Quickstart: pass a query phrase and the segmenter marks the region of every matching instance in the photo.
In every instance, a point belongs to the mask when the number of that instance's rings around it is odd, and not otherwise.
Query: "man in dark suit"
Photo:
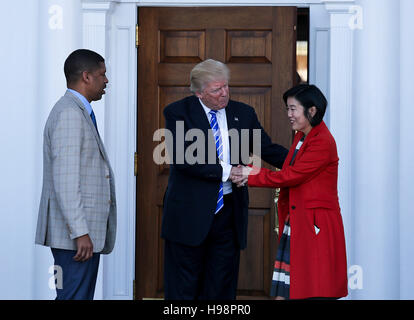
[[[240,250],[246,247],[248,211],[248,191],[246,186],[237,187],[231,180],[240,172],[239,164],[246,164],[247,159],[242,159],[240,155],[252,153],[255,149],[259,149],[261,159],[281,169],[288,150],[272,142],[261,126],[252,107],[229,99],[229,70],[225,64],[210,59],[196,65],[191,72],[191,91],[195,94],[168,105],[164,110],[166,129],[170,131],[173,137],[172,142],[167,148],[171,161],[168,186],[165,194],[162,227],[162,236],[165,240],[164,273],[165,299],[184,299],[188,300],[209,299],[235,299],[237,286],[240,254]],[[248,142],[242,139],[242,135],[248,133]],[[204,148],[193,148],[198,145]]]

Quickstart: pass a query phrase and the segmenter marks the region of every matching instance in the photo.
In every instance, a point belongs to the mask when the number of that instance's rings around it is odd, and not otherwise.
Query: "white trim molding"
[[[137,58],[135,44],[136,5],[132,3],[125,3],[121,4],[115,1],[84,1],[82,6],[83,12],[84,34],[83,43],[84,47],[97,51],[104,56],[107,69],[108,82],[105,99],[100,100],[95,112],[103,123],[97,125],[104,130],[104,142],[114,171],[116,188],[118,217],[117,222],[117,238],[114,250],[109,256],[103,256],[103,299],[133,299],[133,287],[135,256],[135,219],[136,211],[135,207],[136,191],[134,171],[134,155],[136,147],[136,100],[137,95],[136,90]]]
[[[352,17],[350,9],[354,4],[355,0],[332,1],[334,0],[324,0],[325,7],[330,17],[329,36],[329,72],[328,76],[329,98],[329,119],[328,119],[330,130],[336,141],[339,159],[338,186],[338,192],[340,201],[341,211],[344,223],[348,258],[348,262],[353,260],[352,257],[354,248],[351,240],[353,232],[352,228],[352,224],[353,219],[351,207],[352,201],[352,97],[353,43],[353,29],[350,28],[349,23]]]
[[[114,0],[122,3],[134,3],[138,6],[177,6],[175,7],[184,6],[276,6],[274,5],[281,6],[291,5],[294,6],[307,6],[311,4],[316,4],[321,3],[321,0],[263,0],[259,1],[249,0],[229,0],[225,1],[219,0],[200,0],[196,1],[186,0],[173,0],[169,1],[161,0],[148,0],[150,1],[142,0]]]

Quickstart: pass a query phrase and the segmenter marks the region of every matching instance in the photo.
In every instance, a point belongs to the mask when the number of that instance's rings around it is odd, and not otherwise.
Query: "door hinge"
[[[134,157],[134,175],[137,176],[138,172],[138,156],[137,152],[135,152]]]
[[[136,35],[135,33],[136,39],[135,39],[136,41],[136,47],[138,48],[140,44],[139,41],[139,27],[137,23],[136,28]]]

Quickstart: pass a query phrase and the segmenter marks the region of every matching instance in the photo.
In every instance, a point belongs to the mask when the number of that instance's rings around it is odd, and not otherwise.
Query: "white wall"
[[[49,288],[49,278],[53,275],[48,271],[53,262],[51,253],[48,248],[34,245],[35,232],[42,181],[42,162],[43,128],[49,112],[58,98],[64,94],[66,87],[62,64],[70,52],[82,46],[81,0],[24,0],[16,1],[2,2],[0,25],[1,38],[3,42],[0,59],[2,74],[0,85],[2,100],[0,110],[0,137],[2,178],[0,182],[1,207],[0,220],[0,254],[2,258],[0,270],[0,299],[54,299],[55,291]],[[98,284],[97,297],[101,295]]]
[[[399,165],[399,224],[400,229],[399,232],[400,245],[399,249],[400,259],[399,271],[400,279],[400,299],[414,299],[414,277],[413,273],[414,267],[414,234],[413,230],[414,222],[413,206],[414,192],[413,184],[414,178],[414,149],[410,147],[413,143],[412,124],[412,119],[414,119],[413,96],[412,97],[414,78],[414,61],[413,57],[414,49],[414,44],[412,32],[412,14],[414,11],[414,1],[410,0],[401,0],[400,5],[400,79],[399,101],[400,99],[399,120],[400,118],[399,129],[400,136],[399,143],[399,163],[392,165],[395,167]],[[390,113],[395,109],[395,104],[391,104],[387,109]]]
[[[33,84],[38,72],[37,57],[37,7],[35,2],[27,0],[14,3],[2,3],[2,9],[0,13],[0,28],[2,43],[2,48],[0,52],[0,69],[2,74],[0,85],[0,133],[1,167],[2,177],[0,181],[0,255],[1,259],[0,276],[1,289],[0,294],[0,299],[29,298],[33,297],[33,264],[34,260],[33,243],[33,236],[34,208],[38,200],[39,161],[38,152],[39,138],[37,130],[37,125],[39,118],[39,111],[33,103],[37,98],[36,88]]]
[[[353,190],[352,188],[354,219],[354,259],[364,269],[364,289],[355,295],[359,298],[388,299],[399,299],[399,269],[395,266],[400,261],[399,242],[399,177],[398,173],[399,155],[399,108],[400,104],[399,23],[399,1],[380,0],[375,2],[363,0],[356,3],[363,7],[364,16],[363,29],[355,32],[355,45],[353,103],[353,135],[352,139],[353,151]]]

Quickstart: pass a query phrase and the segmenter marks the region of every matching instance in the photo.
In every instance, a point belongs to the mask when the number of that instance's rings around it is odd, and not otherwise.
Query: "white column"
[[[36,204],[32,209],[32,213],[34,218],[34,230],[36,226],[38,204],[39,204],[42,180],[42,149],[43,129],[48,115],[53,106],[60,97],[65,93],[66,87],[66,82],[63,69],[64,62],[69,54],[80,47],[82,42],[80,0],[37,0],[38,16],[38,49],[37,76],[31,84],[36,88],[37,96],[37,101],[33,102],[32,108],[36,109],[36,124],[37,150],[35,160],[38,165],[37,174],[36,196],[38,197]],[[35,299],[48,299],[56,297],[55,291],[49,288],[49,278],[53,275],[49,273],[49,268],[53,263],[52,255],[49,248],[38,246],[34,246],[35,254],[35,267],[33,272],[34,292],[33,294]]]
[[[329,90],[330,50],[330,16],[327,11],[324,4],[315,4],[310,6],[310,21],[309,34],[310,38],[309,43],[309,83],[318,86],[330,102]],[[330,112],[331,106],[330,103],[327,109],[324,120],[329,128],[330,126]]]
[[[106,92],[110,91],[112,83],[110,77],[111,70],[108,49],[109,44],[107,40],[108,36],[108,32],[110,27],[109,18],[113,7],[113,3],[109,1],[99,1],[89,2],[83,1],[82,6],[82,17],[83,27],[82,31],[83,37],[83,48],[95,51],[104,57],[107,70],[107,76],[109,79]],[[106,117],[106,102],[107,95],[104,95],[101,100],[93,102],[92,106],[97,119],[98,126],[101,137],[105,142],[105,132],[106,134],[105,126],[107,121],[105,121]]]
[[[338,193],[344,225],[347,250],[348,266],[354,264],[353,259],[354,246],[352,241],[353,237],[353,222],[354,214],[351,207],[352,199],[352,147],[351,143],[352,137],[352,69],[353,31],[349,26],[349,22],[351,18],[350,7],[354,4],[354,0],[342,1],[330,1],[323,1],[330,17],[329,57],[326,62],[329,66],[328,69],[329,75],[328,79],[329,87],[329,110],[327,122],[336,141],[339,159],[338,188]],[[326,35],[323,39],[327,42]],[[326,79],[323,75],[321,79]]]
[[[102,54],[105,58],[109,82],[107,88],[105,98],[97,104],[96,110],[97,116],[102,123],[97,125],[103,130],[105,146],[114,171],[118,213],[117,226],[117,233],[115,247],[111,254],[102,256],[103,278],[97,278],[103,287],[102,299],[133,299],[133,283],[135,272],[135,208],[136,194],[134,170],[134,154],[136,147],[136,121],[137,95],[136,91],[137,57],[135,45],[135,28],[137,16],[137,8],[135,3],[108,1],[87,1],[83,2],[84,46]]]
[[[108,42],[109,16],[114,5],[109,1],[82,1],[82,13],[81,18],[82,22],[82,33],[83,37],[82,48],[91,50],[96,52],[104,58],[107,71],[106,74],[109,80],[107,86],[106,93],[101,100],[93,102],[92,105],[96,117],[100,135],[110,156],[106,139],[108,129],[106,124],[111,120],[108,114],[107,98],[111,91],[112,82],[111,79],[111,69],[108,51]],[[104,298],[104,287],[107,279],[104,277],[106,261],[106,256],[102,255],[101,258],[97,280],[94,299],[99,300]]]
[[[354,257],[354,263],[363,267],[363,289],[354,292],[353,298],[366,299],[399,299],[399,275],[400,249],[399,220],[399,154],[400,120],[399,107],[400,103],[399,22],[399,1],[391,0],[360,0],[355,3],[363,8],[363,28],[355,31],[354,67],[352,130],[352,169],[353,185],[352,194]]]
[[[0,163],[1,172],[0,187],[0,254],[1,258],[0,271],[0,299],[33,299],[36,286],[33,280],[33,270],[35,266],[34,237],[34,231],[36,224],[36,208],[39,202],[40,193],[39,188],[39,176],[41,179],[41,163],[37,160],[41,150],[40,140],[41,134],[41,127],[38,123],[38,115],[41,107],[37,102],[37,90],[36,86],[40,81],[37,65],[38,33],[36,29],[38,21],[37,12],[37,2],[28,0],[21,1],[2,1],[0,13],[0,38],[3,44],[0,53],[0,68],[2,75],[0,82],[0,148],[1,152]]]
[[[400,194],[400,253],[401,257],[400,262],[400,299],[414,299],[414,278],[413,274],[414,266],[414,237],[413,228],[414,224],[413,207],[414,192],[413,192],[414,170],[413,160],[414,156],[412,125],[414,114],[412,88],[414,77],[414,62],[413,57],[414,49],[414,45],[412,33],[412,14],[414,11],[414,1],[410,0],[401,0],[400,5],[400,142],[399,147],[400,151],[399,168],[400,186],[399,190]],[[388,109],[394,110],[395,104]]]

